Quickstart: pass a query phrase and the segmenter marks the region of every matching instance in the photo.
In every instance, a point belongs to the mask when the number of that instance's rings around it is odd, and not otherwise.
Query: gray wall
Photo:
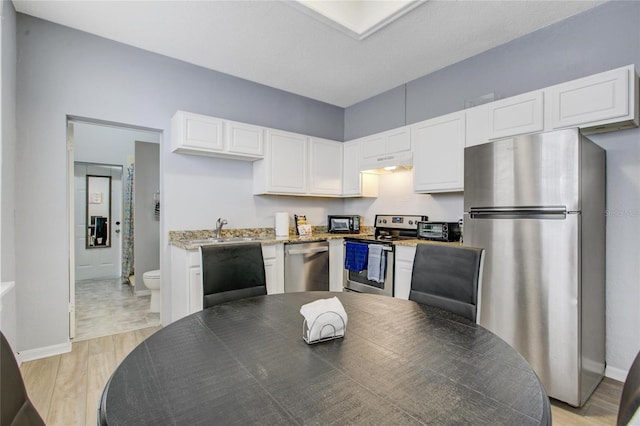
[[[345,110],[345,140],[351,139],[463,109],[466,101],[491,92],[507,97],[629,64],[640,66],[640,2],[628,1],[618,1],[608,3],[438,71],[350,107]],[[638,284],[640,273],[640,247],[637,243],[640,229],[640,128],[592,136],[593,140],[607,150],[608,181],[607,186],[607,352],[608,373],[622,378],[640,347],[640,328],[629,324],[640,324],[640,291]],[[426,214],[431,214],[431,206],[436,212],[444,196],[453,207],[457,204],[451,197],[458,197],[461,203],[462,194],[435,195],[428,201]],[[358,208],[363,204],[362,200],[349,200],[345,202],[345,210]],[[449,214],[455,218],[456,211],[448,210]],[[423,196],[413,195],[407,202]]]
[[[595,8],[420,78],[394,89],[349,107],[345,111],[345,141],[388,129],[417,122],[463,109],[466,101],[488,93],[495,93],[503,98],[633,63],[640,65],[640,24],[640,4],[635,1],[616,1]]]
[[[168,143],[171,116],[179,109],[268,126],[341,141],[344,133],[343,109],[127,46],[18,13],[17,22],[17,49],[21,56],[17,64],[17,115],[18,119],[16,181],[20,183],[20,190],[16,195],[16,280],[22,292],[18,294],[18,349],[23,351],[68,343],[68,249],[69,245],[66,147],[66,115],[100,119],[108,122],[130,124],[163,132],[160,156],[161,190],[163,207],[160,241],[162,266],[169,263],[168,232],[192,226],[199,228],[213,228],[217,216],[229,217],[229,227],[273,226],[273,215],[276,211],[311,212],[319,218],[333,212],[341,213],[343,204],[341,200],[300,200],[293,197],[254,197],[251,193],[251,163],[172,154]],[[43,205],[47,206],[50,222],[45,226],[35,226]],[[163,298],[162,318],[170,318],[171,310]],[[163,292],[171,293],[171,285],[163,278]],[[167,278],[171,272],[163,267],[162,275]]]
[[[135,148],[134,211],[134,254],[135,276],[135,288],[136,292],[147,289],[142,280],[143,273],[152,270],[160,269],[160,222],[156,218],[154,212],[155,204],[153,200],[154,193],[159,190],[160,181],[159,166],[160,161],[159,152],[159,144],[143,142],[135,142]]]

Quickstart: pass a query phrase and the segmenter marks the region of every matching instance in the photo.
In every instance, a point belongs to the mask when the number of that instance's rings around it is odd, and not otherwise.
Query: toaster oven
[[[460,226],[458,222],[430,222],[422,221],[418,223],[417,234],[418,238],[431,240],[452,242],[453,241],[459,241],[461,236]]]

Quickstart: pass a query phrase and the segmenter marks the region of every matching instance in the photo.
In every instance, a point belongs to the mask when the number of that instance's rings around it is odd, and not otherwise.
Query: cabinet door
[[[342,172],[343,150],[343,144],[340,142],[316,138],[310,138],[309,143],[309,193],[313,195],[330,195],[337,196],[341,195],[342,189]]]
[[[192,313],[200,311],[203,309],[203,287],[201,269],[199,264],[197,265],[192,265],[188,267],[188,277],[190,290],[189,293],[190,297],[189,306],[189,313]]]
[[[343,143],[343,183],[342,194],[345,196],[357,196],[361,194],[361,175],[359,166],[360,154],[360,145],[359,141],[352,141]]]
[[[273,130],[267,130],[267,147],[268,151],[264,161],[267,161],[268,172],[268,192],[280,193],[303,194],[307,192],[307,137],[303,135]]]
[[[457,112],[415,124],[411,128],[411,134],[414,150],[414,191],[427,193],[434,192],[441,192],[462,191],[464,179],[463,170],[465,135],[465,112]]]
[[[394,297],[406,300],[408,300],[410,292],[413,263],[415,255],[416,247],[400,246],[396,247],[395,269],[394,292]]]
[[[360,163],[361,157],[359,140],[358,140],[343,143],[343,173],[342,177],[343,181],[342,194],[345,197],[378,197],[378,176],[374,174],[364,173],[360,173]]]
[[[284,253],[283,244],[263,244],[262,249],[265,268],[267,294],[275,294],[284,293]]]
[[[368,137],[360,139],[361,145],[361,153],[363,159],[374,159],[385,154],[386,152],[386,140],[383,134],[379,134]]]
[[[633,90],[629,91],[630,85],[634,82],[635,72],[630,66],[594,75],[551,87],[547,89],[551,111],[550,119],[552,130],[567,127],[589,127],[633,119],[634,113]]]
[[[512,97],[487,104],[489,119],[489,130],[488,134],[490,139],[498,139],[516,135],[544,131],[543,112],[543,91],[536,91]]]
[[[488,113],[488,107],[486,104],[475,107],[466,110],[466,131],[465,146],[468,147],[477,145],[489,142],[488,129],[489,118]]]
[[[385,132],[386,144],[386,148],[385,152],[386,154],[402,152],[411,150],[411,143],[410,130],[409,126],[405,126],[400,128]]]
[[[230,121],[226,121],[226,133],[227,151],[232,154],[236,154],[245,155],[257,158],[263,157],[263,137],[264,129],[258,126],[242,123]]]
[[[222,152],[224,150],[223,129],[223,120],[216,118],[182,111],[178,111],[174,116],[172,120],[172,145],[173,151],[192,153],[202,153],[202,154]]]

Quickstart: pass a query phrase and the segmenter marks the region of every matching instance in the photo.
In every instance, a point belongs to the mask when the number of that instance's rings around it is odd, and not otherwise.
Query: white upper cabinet
[[[343,173],[342,178],[343,184],[342,191],[342,195],[346,197],[377,197],[378,193],[378,176],[373,174],[365,173],[360,173],[360,163],[361,157],[359,140],[356,140],[343,143]]]
[[[584,133],[594,133],[628,127],[638,126],[638,82],[634,66],[628,66],[597,74],[547,88],[546,108],[550,125],[550,130],[571,127],[582,127]]]
[[[544,125],[543,102],[544,98],[543,91],[535,91],[507,98],[487,104],[489,121],[488,134],[489,139],[499,139],[521,134],[539,132],[544,130]]]
[[[227,151],[230,153],[250,156],[258,158],[262,158],[264,153],[263,146],[264,132],[264,128],[258,126],[232,121],[225,121],[225,139],[227,143]]]
[[[410,165],[412,156],[412,146],[409,126],[406,126],[358,139],[360,143],[361,160],[360,163],[360,170],[376,169],[382,167],[392,165]]]
[[[489,126],[489,118],[488,105],[484,104],[466,110],[466,137],[465,146],[467,147],[487,143],[489,140],[488,130]]]
[[[172,118],[172,136],[171,141],[172,147],[172,151],[176,152],[205,155],[220,153],[224,152],[223,125],[223,120],[216,118],[182,111],[178,111]]]
[[[178,111],[173,117],[171,123],[171,143],[173,152],[196,155],[201,155],[252,161],[263,157],[263,131],[261,127],[183,111]]]
[[[411,125],[411,136],[414,148],[413,171],[414,191],[424,193],[463,191],[464,182],[463,164],[464,160],[465,134],[465,112],[461,111],[421,122]]]
[[[323,195],[340,196],[342,192],[343,152],[343,143],[334,141],[311,137],[309,140],[309,193],[313,195]]]
[[[272,129],[266,131],[265,155],[263,160],[254,161],[253,181],[254,194],[307,194],[307,136]]]
[[[339,142],[277,130],[267,129],[266,134],[264,159],[253,163],[253,190],[254,194],[317,196],[338,197],[342,195],[343,144]]]

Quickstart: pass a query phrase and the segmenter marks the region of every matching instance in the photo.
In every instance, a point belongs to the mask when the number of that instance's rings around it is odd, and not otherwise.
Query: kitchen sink
[[[224,243],[235,243],[248,242],[261,241],[267,239],[262,237],[230,237],[226,238],[210,238],[190,240],[189,243],[197,245],[219,244]]]

